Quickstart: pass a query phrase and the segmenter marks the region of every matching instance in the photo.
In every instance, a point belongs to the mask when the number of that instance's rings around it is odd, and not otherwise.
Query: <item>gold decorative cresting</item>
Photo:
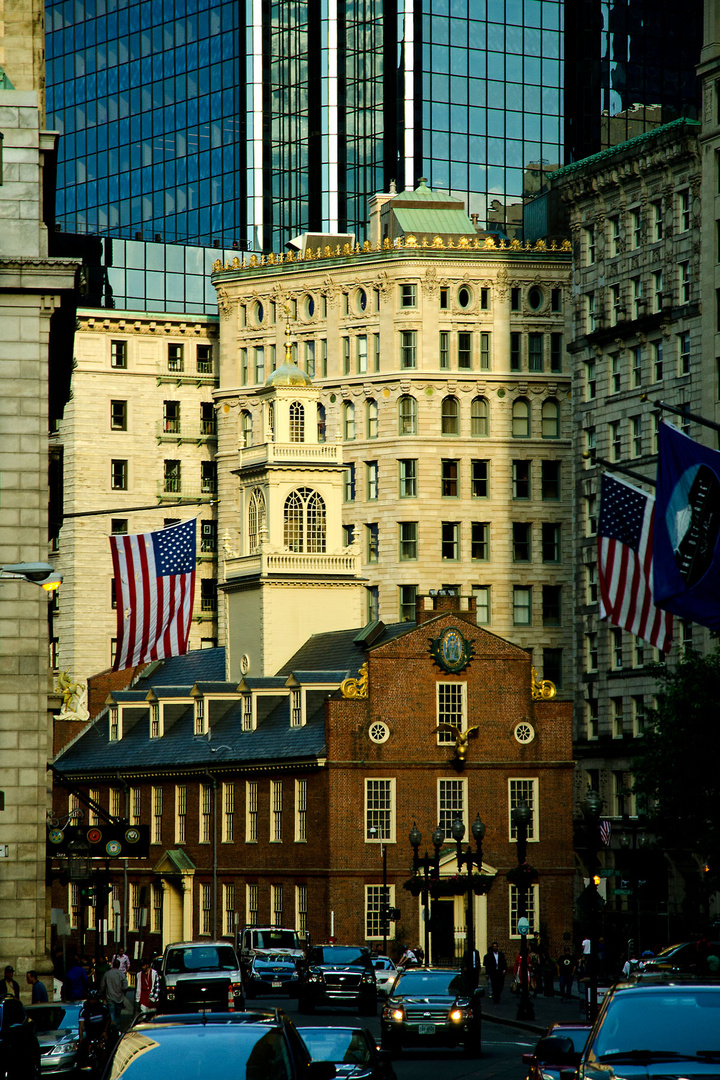
[[[367,662],[360,667],[357,678],[347,678],[341,683],[340,690],[343,697],[350,699],[366,699],[368,696],[368,667]]]
[[[557,692],[555,684],[551,681],[547,679],[540,680],[536,670],[533,666],[531,669],[531,694],[533,700],[550,700],[555,697]]]

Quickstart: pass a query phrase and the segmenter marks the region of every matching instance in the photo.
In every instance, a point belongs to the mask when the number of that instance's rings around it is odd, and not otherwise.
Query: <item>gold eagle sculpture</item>
[[[454,725],[446,723],[440,723],[434,730],[435,733],[444,732],[452,734],[455,740],[454,747],[456,759],[461,763],[465,762],[468,749],[469,739],[471,735],[475,735],[480,727],[479,723],[468,728],[463,732],[460,728]]]

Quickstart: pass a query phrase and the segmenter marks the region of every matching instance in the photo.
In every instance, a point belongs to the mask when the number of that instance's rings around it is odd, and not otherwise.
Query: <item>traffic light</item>
[[[392,921],[394,922],[399,920],[401,915],[400,909],[391,906],[387,904],[382,904],[380,907],[380,917],[381,923],[386,923]]]
[[[79,898],[81,906],[93,906],[96,901],[96,890],[95,886],[88,884],[81,884],[79,888]]]

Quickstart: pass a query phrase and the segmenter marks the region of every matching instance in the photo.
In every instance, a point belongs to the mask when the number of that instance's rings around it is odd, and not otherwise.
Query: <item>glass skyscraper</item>
[[[521,225],[523,198],[538,192],[545,171],[601,147],[601,110],[620,111],[638,103],[673,107],[688,114],[697,97],[693,66],[699,56],[701,0],[687,0],[681,28],[669,27],[672,0],[47,0],[48,123],[61,132],[56,219],[61,229],[140,241],[278,251],[291,237],[305,231],[352,232],[364,240],[368,196],[395,184],[400,191],[424,176],[430,185],[461,197],[480,223],[507,230]]]

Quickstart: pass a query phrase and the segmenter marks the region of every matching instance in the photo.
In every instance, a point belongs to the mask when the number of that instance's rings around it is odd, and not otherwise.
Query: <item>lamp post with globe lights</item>
[[[439,853],[444,840],[444,833],[439,824],[431,835],[434,849],[434,855],[431,859],[426,850],[424,857],[419,856],[419,848],[422,841],[422,835],[415,821],[409,835],[409,839],[413,852],[412,870],[415,876],[422,871],[422,881],[421,894],[424,910],[424,938],[425,960],[426,964],[430,962],[430,922],[431,918],[429,888],[430,878],[439,879]]]
[[[461,845],[465,834],[465,826],[459,814],[454,820],[451,827],[451,834],[456,843],[456,857],[459,874],[462,870],[463,866],[467,866],[467,929],[466,948],[470,951],[475,950],[474,903],[475,887],[473,877],[473,868],[477,866],[478,874],[482,874],[482,843],[487,829],[477,812],[476,818],[471,827],[471,831],[476,847],[475,853],[469,846],[464,853]]]

